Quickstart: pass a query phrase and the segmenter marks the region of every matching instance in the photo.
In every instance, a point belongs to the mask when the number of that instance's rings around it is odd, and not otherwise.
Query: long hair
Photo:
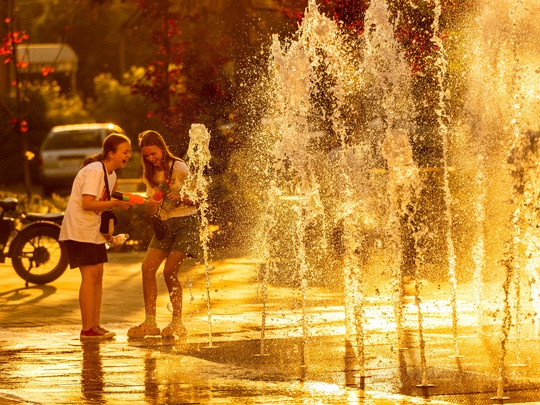
[[[138,137],[139,141],[139,145],[141,149],[147,146],[155,146],[161,149],[163,157],[162,162],[165,168],[168,168],[174,160],[183,160],[176,156],[170,151],[163,138],[158,132],[151,130],[147,130],[140,133]],[[155,187],[159,184],[155,181],[156,167],[148,161],[141,155],[143,170],[143,176],[151,187]]]
[[[102,161],[106,158],[108,153],[111,152],[115,153],[120,145],[126,142],[131,143],[131,141],[126,135],[117,133],[112,133],[106,137],[103,143],[101,152],[97,154],[92,155],[86,158],[83,162],[83,167],[90,163],[98,161]]]

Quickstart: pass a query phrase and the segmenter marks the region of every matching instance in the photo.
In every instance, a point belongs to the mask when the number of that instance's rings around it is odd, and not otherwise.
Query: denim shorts
[[[153,236],[148,248],[161,250],[166,252],[177,251],[186,253],[188,257],[197,258],[201,250],[200,235],[200,218],[198,214],[194,214],[189,216],[170,218],[164,221],[166,228],[166,235],[164,239],[160,240]]]
[[[108,262],[107,250],[105,244],[98,244],[74,241],[72,240],[63,241],[67,251],[70,268],[77,268],[82,266],[95,265]]]

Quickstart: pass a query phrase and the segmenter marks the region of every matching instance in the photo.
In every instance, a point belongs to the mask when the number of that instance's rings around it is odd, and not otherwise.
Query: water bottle
[[[124,244],[129,237],[129,234],[125,233],[123,234],[119,234],[114,236],[113,239],[113,243],[115,246],[119,246]]]
[[[129,234],[125,233],[123,234],[119,234],[112,237],[111,241],[106,244],[107,249],[117,247],[123,245],[129,237]]]

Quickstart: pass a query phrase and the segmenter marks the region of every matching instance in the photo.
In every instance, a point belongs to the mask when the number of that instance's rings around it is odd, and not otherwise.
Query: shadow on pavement
[[[43,285],[39,286],[33,286],[9,290],[9,291],[0,292],[0,306],[4,303],[10,302],[10,305],[17,304],[17,302],[21,302],[21,305],[23,305],[40,302],[42,300],[50,296],[56,292],[57,288],[51,285]],[[37,296],[33,296],[32,291],[41,291],[41,294]]]

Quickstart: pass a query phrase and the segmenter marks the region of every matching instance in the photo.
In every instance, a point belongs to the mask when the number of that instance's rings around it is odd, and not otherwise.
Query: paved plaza
[[[114,340],[82,343],[79,339],[80,321],[78,302],[79,271],[68,269],[62,277],[49,285],[26,287],[7,262],[0,266],[3,273],[0,291],[0,404],[307,404],[392,404],[495,403],[499,344],[497,324],[484,324],[484,334],[478,334],[472,301],[474,294],[465,285],[458,301],[460,316],[459,355],[455,356],[448,301],[444,295],[445,285],[430,286],[430,299],[425,299],[424,334],[427,367],[422,367],[418,336],[414,329],[416,314],[411,300],[404,308],[406,324],[410,323],[409,348],[397,354],[392,303],[379,289],[380,296],[368,297],[365,307],[365,346],[364,371],[359,365],[357,340],[347,340],[341,294],[319,287],[308,290],[306,312],[302,308],[301,292],[296,289],[273,286],[269,288],[263,340],[261,331],[263,306],[260,287],[256,280],[257,262],[244,258],[215,259],[208,266],[194,262],[185,262],[181,275],[184,287],[184,321],[190,333],[186,340],[167,341],[160,338],[127,340],[126,330],[144,319],[140,271],[143,253],[111,253],[104,280],[102,325],[118,333]],[[508,343],[508,384],[512,389],[504,403],[540,401],[538,340],[530,335],[530,328],[524,327],[519,345]],[[164,327],[171,317],[165,285],[161,277],[157,319],[160,327]],[[427,372],[430,387],[421,387],[423,370]],[[307,318],[309,337],[302,333],[303,320]]]

